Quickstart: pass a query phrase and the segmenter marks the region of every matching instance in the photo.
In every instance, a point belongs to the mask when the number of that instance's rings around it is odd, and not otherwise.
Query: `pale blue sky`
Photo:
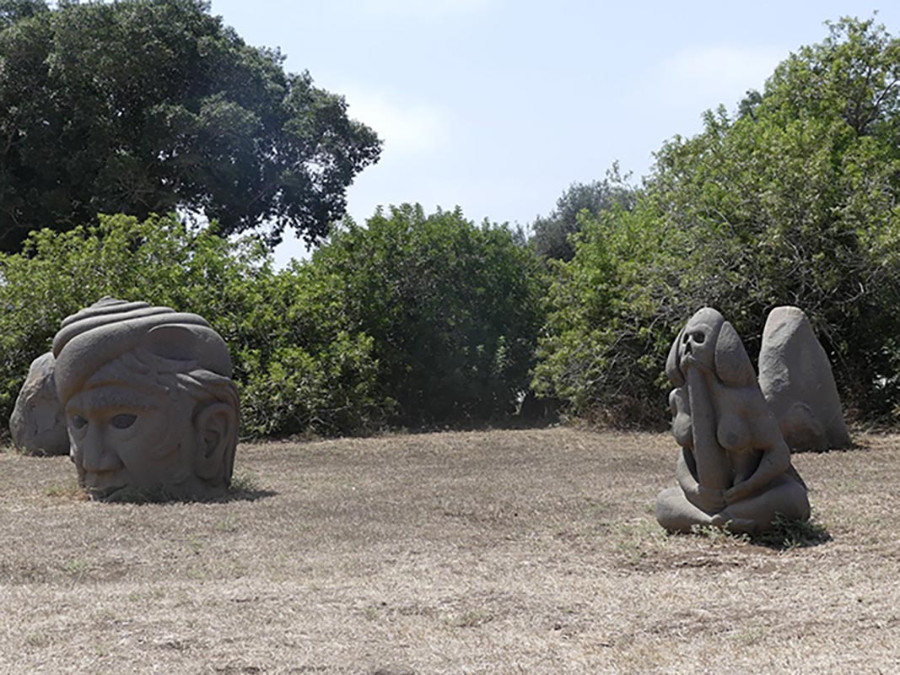
[[[281,48],[289,71],[309,70],[317,86],[345,96],[352,116],[374,128],[385,141],[380,162],[360,173],[348,193],[348,212],[361,223],[380,205],[419,202],[428,210],[461,206],[468,219],[527,224],[552,210],[559,195],[572,183],[601,179],[615,160],[638,179],[650,170],[653,152],[674,135],[690,136],[700,131],[702,111],[723,104],[732,111],[748,88],[761,89],[776,65],[799,46],[822,41],[828,33],[823,21],[847,15],[870,18],[874,9],[892,34],[900,35],[900,3],[883,0],[791,0],[754,2],[553,0],[212,0],[212,13],[223,17],[251,45]],[[289,234],[276,252],[276,263],[303,255],[304,246]]]

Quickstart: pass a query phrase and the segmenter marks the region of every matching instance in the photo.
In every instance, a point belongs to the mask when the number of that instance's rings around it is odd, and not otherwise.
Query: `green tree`
[[[614,405],[622,385],[614,373],[629,372],[626,391],[640,398],[663,384],[659,377],[667,346],[683,322],[701,305],[716,306],[732,321],[754,354],[766,315],[775,305],[799,305],[808,315],[831,358],[846,406],[861,416],[878,418],[900,403],[897,372],[900,359],[895,337],[900,329],[895,308],[900,300],[900,208],[896,207],[900,177],[900,149],[896,142],[900,110],[900,42],[872,21],[845,19],[830,26],[830,35],[822,44],[804,48],[778,66],[762,94],[747,96],[734,120],[723,109],[705,114],[703,132],[690,139],[677,137],[663,145],[633,211],[613,213],[591,222],[552,293],[551,332],[542,344],[544,362],[538,371],[540,385],[567,398],[579,409]],[[587,284],[566,286],[591,275],[602,275]],[[581,303],[582,313],[566,307],[566,303]],[[596,360],[574,358],[580,353],[594,355]]]
[[[546,217],[538,217],[531,225],[532,234],[531,241],[539,255],[548,259],[570,260],[574,254],[574,245],[570,238],[580,230],[579,216],[583,210],[595,218],[605,211],[615,207],[632,208],[637,193],[619,174],[618,167],[614,166],[604,180],[587,183],[573,183],[558,199],[554,210]]]
[[[181,209],[215,220],[223,234],[263,227],[269,243],[276,243],[288,226],[312,242],[320,239],[345,210],[345,189],[360,170],[378,159],[381,143],[369,128],[348,118],[344,99],[314,86],[308,73],[290,75],[282,69],[283,57],[276,51],[250,47],[200,0],[120,0],[116,2],[66,2],[51,10],[42,0],[1,0],[0,5],[0,250],[16,251],[30,230],[46,227],[63,230],[91,221],[97,213],[128,213],[140,218]]]
[[[208,319],[229,345],[241,399],[243,435],[255,436],[285,435],[310,431],[323,434],[352,433],[382,425],[391,403],[376,397],[377,366],[371,337],[350,330],[341,308],[332,298],[326,279],[315,277],[302,265],[275,273],[265,248],[253,237],[230,241],[206,230],[193,231],[169,216],[139,221],[132,216],[101,216],[97,224],[60,233],[50,230],[35,231],[26,241],[22,253],[0,255],[0,415],[7,418],[32,360],[48,350],[63,318],[107,295],[195,312]]]
[[[431,424],[490,419],[511,412],[517,396],[527,388],[541,316],[539,265],[535,255],[508,227],[489,224],[478,226],[465,219],[460,209],[426,215],[420,206],[404,205],[377,212],[363,228],[348,220],[326,245],[314,252],[311,267],[330,282],[322,285],[346,315],[353,330],[371,336],[374,342],[373,351],[379,362],[379,383],[382,395],[397,402],[393,421],[404,424]]]
[[[37,13],[47,11],[47,6],[45,0],[0,0],[0,28],[4,28],[15,21],[33,16]]]
[[[642,197],[631,211],[621,208],[606,211],[596,218],[581,214],[579,232],[572,238],[576,253],[571,261],[551,260],[545,327],[538,342],[538,358],[532,386],[540,396],[562,399],[570,414],[597,423],[618,426],[659,426],[665,421],[665,397],[661,386],[659,353],[665,354],[670,337],[666,328],[684,314],[675,289],[679,280],[666,254],[674,244],[649,202]]]

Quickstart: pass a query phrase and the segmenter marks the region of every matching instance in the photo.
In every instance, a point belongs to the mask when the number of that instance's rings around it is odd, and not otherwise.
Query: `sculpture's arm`
[[[747,498],[761,491],[790,468],[790,451],[781,434],[773,417],[764,422],[765,431],[763,436],[768,441],[758,448],[762,450],[763,454],[755,471],[748,478],[725,491],[725,501],[730,504]]]
[[[680,487],[686,495],[698,492],[700,486],[689,465],[688,460],[694,458],[688,456],[691,451],[683,447],[681,453],[679,453],[676,468],[676,478]]]
[[[726,503],[722,491],[703,487],[698,482],[692,469],[694,459],[691,450],[684,447],[678,457],[676,468],[676,478],[680,487],[688,501],[707,513],[717,513],[725,507]]]
[[[716,400],[722,397],[722,386],[716,380],[715,375],[705,368],[694,364],[687,370],[688,398],[690,407],[693,454],[696,464],[696,478],[703,487],[719,491],[728,488],[732,482],[732,470],[729,458],[717,439],[717,417]]]

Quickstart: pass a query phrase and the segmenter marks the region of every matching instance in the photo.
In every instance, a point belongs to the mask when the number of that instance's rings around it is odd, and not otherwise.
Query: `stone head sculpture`
[[[656,516],[661,525],[671,531],[690,531],[694,525],[709,525],[741,532],[757,533],[772,527],[778,515],[793,520],[809,518],[809,508],[806,486],[791,465],[790,451],[781,434],[777,420],[767,405],[757,382],[753,367],[740,338],[731,324],[716,309],[704,308],[693,315],[678,335],[670,350],[665,371],[674,388],[669,398],[673,416],[673,434],[681,449],[676,468],[677,486],[663,491],[657,499]]]
[[[176,498],[203,498],[223,493],[230,483],[237,440],[239,409],[237,393],[231,378],[231,361],[225,341],[200,316],[140,302],[127,302],[106,298],[64,320],[53,342],[56,387],[70,439],[70,456],[77,469],[79,483],[96,498],[113,500],[133,494],[154,493]]]

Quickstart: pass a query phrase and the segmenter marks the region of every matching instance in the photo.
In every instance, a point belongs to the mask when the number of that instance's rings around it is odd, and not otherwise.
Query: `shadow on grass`
[[[831,541],[832,537],[823,524],[811,519],[807,521],[789,520],[777,515],[771,529],[765,532],[753,535],[729,531],[727,527],[723,529],[718,527],[694,525],[690,533],[723,543],[730,541],[760,546],[781,552],[802,548],[814,547]]]
[[[233,478],[231,484],[224,494],[205,497],[199,497],[172,492],[163,487],[156,489],[148,490],[128,488],[121,489],[108,496],[96,493],[92,494],[89,490],[83,492],[92,500],[116,504],[162,504],[179,503],[183,504],[198,503],[214,504],[247,501],[254,501],[279,495],[276,491],[261,488],[256,485],[251,477],[245,476],[238,476]]]
[[[780,551],[787,551],[799,548],[806,548],[821,545],[831,541],[832,537],[824,525],[812,519],[805,521],[783,519],[779,514],[775,519],[772,529],[749,538],[750,543]]]
[[[842,447],[827,448],[823,449],[803,448],[791,448],[791,455],[814,455],[837,454],[855,452],[868,452],[872,450],[871,444],[867,440],[854,438],[849,445]]]
[[[232,486],[223,497],[209,501],[227,503],[241,501],[257,501],[263,499],[277,496],[279,493],[273,490],[251,487],[238,487]]]

